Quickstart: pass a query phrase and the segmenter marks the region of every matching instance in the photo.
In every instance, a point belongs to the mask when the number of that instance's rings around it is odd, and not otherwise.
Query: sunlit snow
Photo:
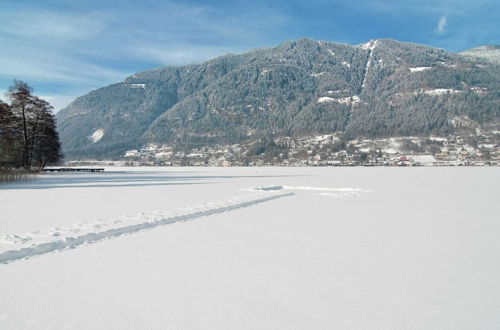
[[[325,103],[334,102],[342,104],[356,104],[360,102],[360,100],[359,96],[355,95],[351,97],[338,98],[328,97],[320,97],[317,101],[317,103]]]
[[[345,61],[342,61],[341,64],[348,67],[349,69],[351,66],[351,64]]]
[[[93,143],[97,143],[98,142],[103,138],[104,134],[104,129],[97,129],[93,134],[89,136],[89,138]]]
[[[437,95],[454,94],[463,93],[463,91],[453,89],[439,88],[435,88],[437,89],[425,90],[418,92],[424,94],[429,95]]]
[[[0,329],[409,329],[495,329],[500,322],[499,251],[500,178],[496,168],[479,167],[347,168],[319,167],[299,168],[269,167],[225,168],[189,167],[142,167],[138,168],[108,168],[102,173],[56,173],[40,175],[36,180],[0,186],[0,274]]]
[[[412,72],[420,72],[425,71],[431,69],[431,67],[413,67],[409,68],[409,71]]]

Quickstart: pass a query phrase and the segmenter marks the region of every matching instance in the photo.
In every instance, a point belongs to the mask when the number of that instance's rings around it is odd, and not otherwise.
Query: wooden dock
[[[46,168],[42,169],[42,171],[47,172],[103,172],[104,170],[104,168],[77,168],[67,167],[65,168]]]

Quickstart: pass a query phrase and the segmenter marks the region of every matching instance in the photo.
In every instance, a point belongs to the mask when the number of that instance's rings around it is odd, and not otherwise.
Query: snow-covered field
[[[0,329],[500,329],[500,172],[498,168],[109,168],[103,173],[47,174],[32,182],[0,186]]]

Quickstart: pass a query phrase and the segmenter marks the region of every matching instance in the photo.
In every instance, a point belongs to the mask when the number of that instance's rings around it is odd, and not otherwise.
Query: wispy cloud
[[[281,29],[286,22],[286,16],[266,5],[258,6],[242,3],[228,3],[219,7],[201,2],[189,2],[144,0],[141,6],[133,2],[84,0],[77,2],[61,0],[49,0],[43,3],[27,0],[22,2],[6,0],[0,13],[0,88],[7,88],[14,78],[24,80],[34,86],[37,93],[45,95],[57,110],[75,96],[123,79],[133,73],[162,65],[180,65],[199,62],[228,53],[241,52],[247,49],[273,43],[270,31]]]
[[[106,18],[101,13],[95,12],[80,14],[73,14],[67,15],[63,13],[57,13],[42,9],[35,10],[29,9],[27,10],[22,10],[22,20],[16,15],[9,15],[9,10],[0,15],[3,23],[0,26],[0,33],[20,38],[27,37],[36,41],[37,38],[50,38],[53,42],[67,40],[80,40],[97,36],[105,27]]]
[[[129,74],[161,65],[179,65],[202,61],[225,53],[238,52],[262,45],[263,41],[269,44],[270,31],[284,25],[284,16],[271,8],[236,5],[217,7],[198,2],[186,3],[173,0],[160,1],[144,0],[144,5],[138,5],[132,2],[101,3],[91,0],[75,3],[71,1],[53,0],[44,5],[36,1],[16,2],[7,0],[0,12],[0,83],[7,86],[13,78],[42,83],[58,81],[61,93],[75,95],[83,90],[88,90],[122,80]],[[51,93],[55,91],[45,90],[41,92]]]
[[[29,79],[39,81],[57,81],[68,84],[76,83],[81,84],[93,84],[103,80],[120,80],[127,76],[130,72],[112,69],[71,56],[50,51],[42,50],[32,46],[21,46],[13,47],[3,51],[0,57],[0,66],[2,70],[0,73],[0,77],[16,77],[20,79]]]
[[[436,33],[441,34],[445,33],[445,31],[447,23],[447,17],[445,16],[441,16],[435,29]]]

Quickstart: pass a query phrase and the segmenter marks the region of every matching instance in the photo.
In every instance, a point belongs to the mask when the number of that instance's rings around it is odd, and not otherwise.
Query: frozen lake
[[[496,168],[357,168],[107,168],[104,173],[59,173],[42,175],[37,181],[0,186],[0,262],[0,319],[0,329],[85,329],[89,328],[130,329],[500,329],[500,170]]]

